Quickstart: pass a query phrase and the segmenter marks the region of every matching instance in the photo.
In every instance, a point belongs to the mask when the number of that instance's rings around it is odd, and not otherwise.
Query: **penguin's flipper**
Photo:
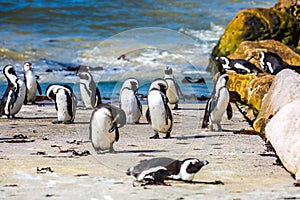
[[[142,104],[141,104],[139,99],[138,98],[136,94],[135,93],[136,102],[137,100],[138,107],[141,113],[142,113]]]
[[[71,120],[73,117],[73,111],[72,104],[73,106],[72,99],[72,98],[70,94],[66,91],[65,92],[65,93],[67,97],[67,106],[68,104],[67,108],[69,116],[71,116]]]
[[[172,121],[173,123],[173,118],[171,110],[168,105],[167,107],[166,105],[167,110],[165,111],[167,111],[168,119],[166,120],[170,119],[171,123],[170,127],[167,133],[167,135],[168,133],[170,137],[170,133],[172,129],[173,125]],[[166,136],[166,138],[170,138],[168,137]]]
[[[118,127],[115,127],[115,141],[117,142],[119,139],[119,132]]]
[[[27,105],[28,101],[27,100],[27,86],[26,89],[24,101],[23,103],[25,104],[23,105]]]
[[[98,87],[96,87],[96,96],[95,94],[96,98],[96,106],[95,104],[96,107],[100,105],[101,104],[102,104],[101,96],[100,93],[100,89],[99,91]]]
[[[209,106],[211,98],[210,100],[209,98],[206,104],[205,111],[202,123],[202,127],[200,128],[204,128],[208,127],[209,117],[209,107],[211,106]]]
[[[146,119],[149,124],[151,124],[151,120],[150,111],[148,107],[145,114],[146,118]]]
[[[39,95],[42,95],[42,90],[40,85],[38,81],[36,81],[37,87],[37,88]]]
[[[229,102],[227,107],[226,110],[228,120],[232,119],[233,113],[233,112],[230,102]]]

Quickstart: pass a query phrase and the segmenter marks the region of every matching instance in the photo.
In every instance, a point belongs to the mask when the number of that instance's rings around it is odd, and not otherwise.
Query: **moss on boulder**
[[[273,39],[287,45],[297,47],[299,39],[300,33],[300,29],[299,22],[292,16],[284,12],[282,12],[273,8],[266,9],[260,8],[255,8],[253,9],[247,9],[239,12],[233,20],[229,24],[226,28],[224,33],[221,37],[218,43],[215,47],[212,52],[210,61],[213,61],[216,56],[227,56],[231,54],[235,51],[242,41],[258,41],[262,40]],[[208,71],[213,71],[214,67],[217,63],[211,62],[208,67]],[[220,70],[220,66],[216,67]]]
[[[252,109],[254,114],[257,115],[259,112],[261,107],[262,101],[262,100],[269,89],[271,85],[274,78],[274,76],[269,74],[263,74],[257,75],[253,73],[254,74],[245,74],[245,75],[233,73],[228,73],[229,75],[229,80],[227,84],[227,87],[231,95],[231,101],[236,101],[242,104],[247,105]]]

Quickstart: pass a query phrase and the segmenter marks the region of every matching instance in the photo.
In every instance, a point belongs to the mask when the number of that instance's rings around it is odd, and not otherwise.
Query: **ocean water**
[[[17,68],[18,75],[22,78],[23,74],[22,64],[27,60],[33,63],[35,73],[41,76],[39,80],[43,90],[51,83],[61,83],[71,85],[80,100],[79,79],[75,73],[66,69],[84,65],[89,67],[100,89],[102,97],[110,99],[118,99],[119,90],[124,80],[129,77],[136,77],[140,82],[141,87],[139,91],[142,95],[147,93],[149,85],[153,79],[163,77],[163,70],[167,65],[174,69],[175,76],[185,95],[209,96],[212,88],[211,75],[205,71],[210,53],[227,25],[241,9],[257,7],[272,7],[277,1],[273,0],[269,1],[257,0],[246,1],[240,0],[181,1],[151,0],[131,1],[82,1],[78,0],[60,1],[30,0],[32,1],[0,1],[0,64],[2,68],[9,63]],[[180,81],[187,76],[194,78],[204,78],[207,84],[184,84]],[[4,93],[7,81],[0,70],[0,94]],[[125,60],[118,59],[121,55],[125,55]]]

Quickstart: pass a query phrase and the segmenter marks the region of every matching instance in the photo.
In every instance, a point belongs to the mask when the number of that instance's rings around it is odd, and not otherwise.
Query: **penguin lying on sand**
[[[13,117],[14,118],[15,116],[20,110],[24,102],[26,95],[26,87],[24,82],[17,77],[15,68],[11,65],[6,65],[3,69],[3,73],[7,80],[8,84],[8,85],[4,94],[1,100],[0,109],[0,116],[5,115],[7,116],[7,118]]]
[[[210,127],[210,131],[213,131],[213,124],[217,124],[217,131],[222,131],[221,124],[221,120],[226,110],[228,119],[232,119],[232,108],[230,104],[230,98],[228,90],[226,87],[226,83],[227,83],[229,78],[227,74],[224,74],[219,76],[216,83],[210,99],[208,101],[206,105],[205,112],[202,124],[202,128],[203,128],[207,127],[209,122]]]
[[[263,71],[250,62],[246,60],[240,59],[230,59],[226,57],[216,57],[216,59],[222,66],[225,70],[226,71],[235,71],[235,72],[240,74],[255,73],[263,73]]]
[[[86,108],[94,108],[101,104],[102,103],[101,98],[100,92],[95,82],[94,81],[92,74],[87,71],[86,71],[80,70],[77,75],[80,79],[80,91],[82,100]]]
[[[46,92],[46,96],[55,101],[55,106],[57,113],[57,120],[53,121],[52,123],[56,124],[61,123],[67,124],[74,123],[75,116],[76,112],[77,100],[76,96],[75,96],[71,87],[66,85],[58,85],[52,84],[47,87]]]
[[[163,180],[169,179],[180,180],[190,182],[192,181],[195,175],[201,168],[209,163],[207,160],[201,161],[195,158],[188,158],[181,161],[170,158],[164,157],[159,157],[147,160],[143,160],[137,165],[128,169],[126,174],[134,176],[136,180],[144,185],[154,184],[161,185],[166,185]]]
[[[125,112],[121,109],[112,105],[102,104],[93,111],[91,116],[89,130],[89,137],[95,150],[99,153],[103,153],[108,150],[108,152],[114,152],[113,144],[119,140],[119,129],[126,124],[126,116]]]
[[[137,79],[133,78],[128,78],[128,79],[124,81],[123,85],[120,92],[120,106],[122,110],[126,113],[127,122],[128,124],[132,124],[139,123],[139,120],[142,114],[142,105],[139,100],[136,94],[139,86],[139,83]]]
[[[165,80],[163,79],[155,79],[150,86],[148,96],[148,108],[146,111],[146,117],[147,121],[151,124],[151,126],[155,133],[154,136],[150,137],[150,139],[158,139],[159,137],[159,133],[164,133],[167,135],[163,138],[171,138],[170,134],[173,126],[173,118],[171,110],[169,106],[168,105],[168,99],[166,95],[166,91],[168,86]]]
[[[270,52],[260,52],[259,54],[260,60],[260,64],[264,69],[266,72],[271,74],[274,75],[278,74],[281,70],[286,69],[290,69],[295,71],[298,73],[300,73],[300,66],[290,65],[284,62],[280,56],[274,53]]]
[[[165,79],[168,85],[168,88],[166,92],[166,96],[168,97],[170,105],[171,104],[175,104],[174,108],[173,108],[174,110],[178,109],[179,96],[182,96],[180,97],[184,98],[184,96],[179,86],[174,77],[172,68],[171,68],[167,66],[165,69],[165,75],[164,79]]]
[[[25,62],[23,66],[24,70],[24,77],[26,88],[26,96],[24,104],[27,104],[28,102],[35,103],[36,95],[36,91],[40,92],[39,93],[39,95],[42,95],[42,90],[39,83],[38,83],[37,79],[38,76],[35,75],[33,70],[32,69],[32,63],[28,62]]]

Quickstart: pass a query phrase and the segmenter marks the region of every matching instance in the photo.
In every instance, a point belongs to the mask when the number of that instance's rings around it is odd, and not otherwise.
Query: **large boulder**
[[[273,8],[266,9],[260,8],[256,8],[252,9],[241,10],[236,16],[229,24],[226,28],[224,33],[219,40],[218,44],[215,47],[212,52],[210,61],[214,61],[215,56],[227,56],[233,53],[242,41],[257,41],[269,39],[273,39],[287,45],[297,47],[299,39],[300,33],[300,28],[299,23],[296,18],[292,16],[285,12],[282,12]],[[208,68],[209,71],[214,71],[216,65],[219,70],[221,70],[217,62],[210,62]]]
[[[266,126],[266,136],[272,145],[284,166],[291,174],[295,175],[298,184],[300,184],[300,123],[300,98],[299,100],[295,100],[283,106],[274,116]]]
[[[260,41],[243,41],[238,47],[232,54],[228,56],[231,59],[242,59],[247,60],[256,65],[257,67],[261,68],[260,64],[259,63],[259,52],[271,52],[275,53],[280,56],[283,60],[285,62],[290,65],[295,65],[300,66],[300,54],[297,53],[295,48],[293,49],[282,43],[275,40],[264,40]]]
[[[294,71],[289,69],[286,69],[277,74],[267,94],[263,100],[260,111],[253,125],[254,130],[263,134],[265,134],[265,127],[270,120],[282,107],[291,102],[296,100],[300,100],[300,75]]]
[[[227,87],[230,93],[231,102],[232,101],[236,101],[243,105],[247,105],[254,111],[254,115],[258,114],[260,110],[262,102],[262,100],[269,89],[271,85],[274,78],[274,76],[269,74],[263,73],[265,74],[245,74],[245,75],[234,73],[228,73],[229,75],[229,80],[227,84]]]

